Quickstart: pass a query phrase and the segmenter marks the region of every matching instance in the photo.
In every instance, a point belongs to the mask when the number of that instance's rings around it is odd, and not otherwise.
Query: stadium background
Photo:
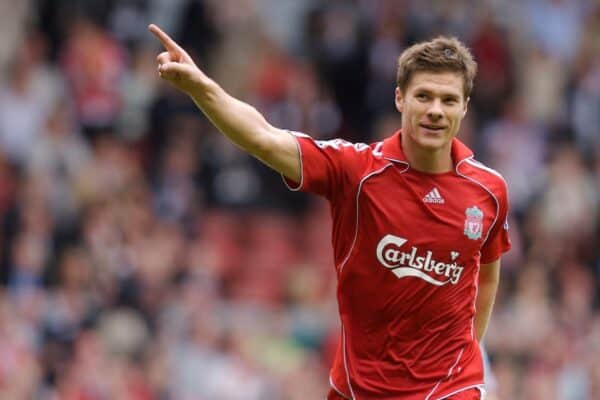
[[[370,141],[390,134],[400,125],[393,103],[396,58],[406,45],[444,32],[456,35],[471,46],[480,69],[460,137],[475,149],[479,159],[502,172],[510,184],[512,251],[503,258],[502,282],[487,338],[498,399],[590,400],[600,398],[600,208],[600,4],[596,1],[540,0],[433,1],[203,0],[26,0],[0,3],[0,399],[322,399],[327,389],[328,366],[338,333],[327,205],[318,199],[287,192],[279,177],[224,141],[185,97],[157,79],[155,56],[159,48],[145,25],[156,22],[189,49],[198,63],[230,92],[256,106],[276,126],[307,132],[315,137]]]

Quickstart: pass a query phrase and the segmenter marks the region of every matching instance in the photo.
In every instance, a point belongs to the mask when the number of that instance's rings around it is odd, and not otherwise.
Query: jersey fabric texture
[[[285,181],[290,189],[316,193],[328,199],[333,222],[332,241],[337,279],[337,296],[341,325],[341,338],[330,374],[331,389],[343,399],[401,399],[405,400],[442,399],[484,384],[482,358],[474,330],[475,303],[480,265],[495,261],[510,248],[507,219],[508,207],[506,183],[499,174],[474,160],[472,152],[458,139],[453,139],[451,151],[455,169],[449,173],[429,174],[412,169],[404,156],[401,146],[401,131],[380,142],[371,144],[354,144],[340,139],[319,141],[294,131],[300,152],[302,173],[300,182]]]

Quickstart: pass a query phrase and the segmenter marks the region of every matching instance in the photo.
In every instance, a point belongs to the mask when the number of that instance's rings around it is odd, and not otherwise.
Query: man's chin
[[[433,151],[439,150],[443,148],[448,144],[448,140],[444,137],[422,137],[415,143],[424,150]]]

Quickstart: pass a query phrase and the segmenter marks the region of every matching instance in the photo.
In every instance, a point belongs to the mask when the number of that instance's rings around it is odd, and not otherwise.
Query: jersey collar
[[[399,130],[391,136],[383,140],[382,153],[383,157],[388,160],[402,163],[409,165],[408,161],[402,149],[401,142],[401,138],[402,132]],[[473,152],[462,142],[458,138],[453,138],[451,149],[452,157],[455,167],[462,161],[473,156]]]

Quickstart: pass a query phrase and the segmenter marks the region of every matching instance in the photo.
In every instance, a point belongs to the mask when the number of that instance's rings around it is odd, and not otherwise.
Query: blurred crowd
[[[510,184],[512,251],[503,258],[502,280],[486,343],[494,375],[487,378],[495,399],[600,400],[600,24],[600,3],[592,0],[428,0],[24,0],[0,5],[0,399],[131,399],[286,400],[323,398],[328,389],[328,367],[339,336],[327,204],[319,199],[287,191],[278,176],[224,140],[186,97],[166,85],[157,77],[155,56],[160,49],[145,28],[151,22],[158,24],[190,52],[199,65],[230,93],[256,106],[274,126],[305,132],[317,138],[341,137],[354,141],[374,141],[393,133],[401,124],[393,102],[397,57],[407,45],[442,34],[453,34],[469,44],[480,66],[460,138],[475,149],[479,160],[500,171]]]

